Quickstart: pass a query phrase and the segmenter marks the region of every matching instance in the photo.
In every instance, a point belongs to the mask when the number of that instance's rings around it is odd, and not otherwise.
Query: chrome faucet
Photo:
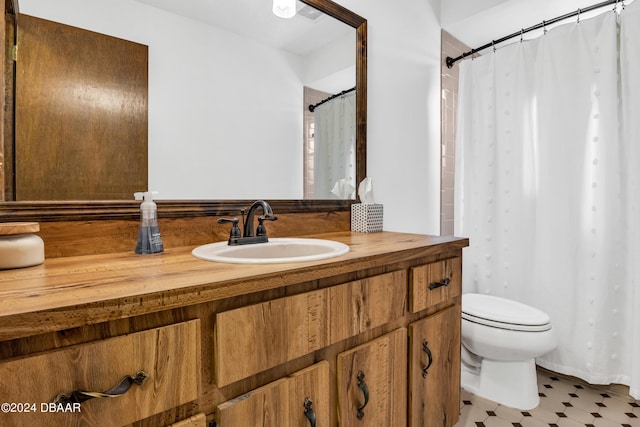
[[[244,210],[242,210],[243,218],[243,232],[241,236],[238,224],[238,218],[220,218],[216,221],[221,224],[224,223],[232,223],[232,227],[228,245],[241,245],[259,243],[264,243],[268,242],[267,230],[263,223],[265,220],[272,221],[278,220],[273,214],[271,206],[265,200],[257,200],[248,208],[246,221],[244,221]],[[254,234],[254,222],[255,213],[257,208],[262,208],[263,215],[258,217],[258,225]]]

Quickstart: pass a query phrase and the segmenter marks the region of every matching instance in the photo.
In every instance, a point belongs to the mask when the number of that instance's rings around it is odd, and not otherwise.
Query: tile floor
[[[541,401],[537,408],[525,412],[503,406],[461,390],[461,415],[456,427],[614,427],[640,427],[640,402],[610,391],[593,387],[574,379],[563,377],[541,369],[538,373],[538,384]]]

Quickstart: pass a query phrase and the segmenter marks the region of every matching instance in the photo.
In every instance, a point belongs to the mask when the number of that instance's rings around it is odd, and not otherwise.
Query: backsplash
[[[115,219],[113,220],[62,221],[40,222],[39,236],[45,241],[45,258],[50,258],[123,252],[134,252],[140,220]],[[217,223],[217,216],[206,216],[182,218],[163,218],[161,208],[159,214],[159,226],[165,250],[183,246],[196,246],[217,241],[228,240],[230,225]],[[289,237],[337,231],[350,231],[350,211],[336,211],[334,212],[314,212],[277,214],[278,220],[268,224],[268,234],[273,237]]]

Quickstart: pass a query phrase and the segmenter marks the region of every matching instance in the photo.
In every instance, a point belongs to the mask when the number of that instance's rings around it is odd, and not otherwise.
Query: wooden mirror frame
[[[38,202],[24,201],[0,202],[0,222],[27,221],[68,221],[91,220],[134,219],[139,218],[139,201],[56,201]],[[354,28],[357,34],[356,47],[356,183],[361,182],[366,176],[366,168],[367,86],[367,20],[331,0],[301,0],[301,1]],[[178,218],[223,215],[234,214],[252,202],[247,200],[193,200],[169,201],[157,200],[163,218]],[[355,200],[293,200],[268,200],[275,212],[283,213],[347,211]],[[5,15],[12,12],[16,17],[19,13],[17,0],[5,0]],[[4,79],[6,62],[1,66],[2,76],[2,87],[6,90],[9,83]],[[2,135],[7,135],[2,124]]]

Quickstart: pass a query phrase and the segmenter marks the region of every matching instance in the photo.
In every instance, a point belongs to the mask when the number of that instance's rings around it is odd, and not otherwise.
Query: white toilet
[[[461,375],[462,387],[469,392],[507,406],[523,410],[533,409],[539,405],[535,358],[553,350],[557,344],[557,339],[547,314],[530,306],[514,301],[494,296],[477,294],[463,294],[462,299],[462,371]]]

